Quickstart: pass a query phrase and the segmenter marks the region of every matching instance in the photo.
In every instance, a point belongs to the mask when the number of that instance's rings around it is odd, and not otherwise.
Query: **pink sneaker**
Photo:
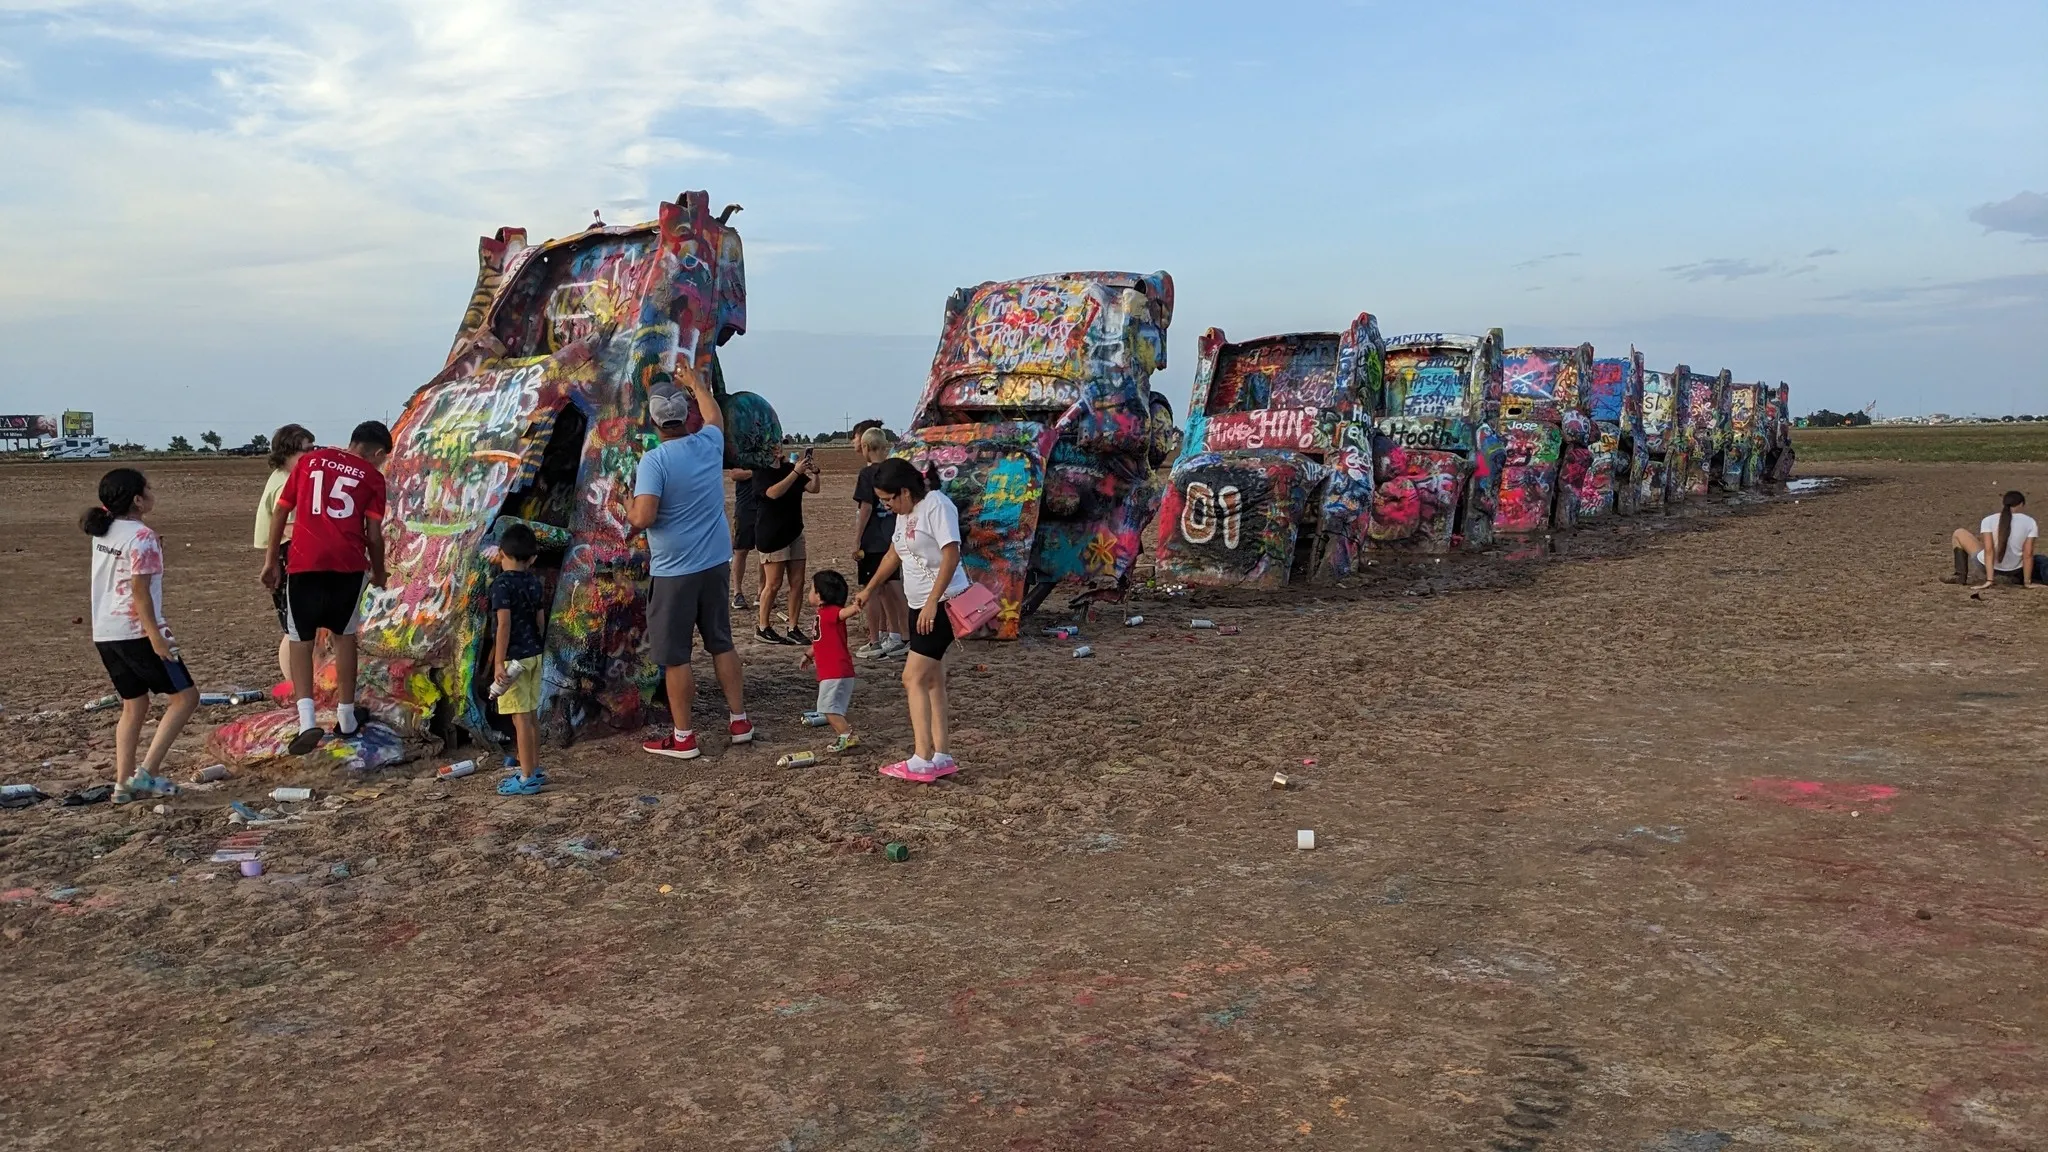
[[[957,762],[954,757],[946,753],[937,753],[933,759],[934,769],[930,775],[933,780],[956,773],[959,769]]]
[[[657,740],[651,740],[643,743],[643,751],[657,755],[680,759],[695,759],[701,754],[694,732],[679,741],[671,730]]]
[[[917,783],[933,783],[939,776],[934,773],[921,773],[913,771],[908,760],[880,767],[878,774]]]
[[[751,742],[754,738],[754,726],[750,719],[741,719],[729,722],[730,742],[735,745]]]

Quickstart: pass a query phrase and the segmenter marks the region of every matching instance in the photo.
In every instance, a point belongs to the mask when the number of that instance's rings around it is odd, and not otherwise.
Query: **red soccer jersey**
[[[386,483],[379,470],[360,457],[343,449],[319,448],[303,454],[279,495],[278,509],[295,513],[288,568],[291,573],[320,572],[366,572],[370,568],[366,544],[367,532],[378,530],[386,511]]]
[[[818,609],[818,637],[812,646],[812,653],[818,677],[820,681],[855,677],[856,673],[848,643],[847,628],[839,607],[827,604]]]

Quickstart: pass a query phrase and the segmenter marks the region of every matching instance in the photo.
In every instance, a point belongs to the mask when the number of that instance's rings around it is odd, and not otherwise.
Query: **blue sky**
[[[389,415],[438,368],[473,281],[475,238],[507,223],[546,237],[580,228],[595,207],[615,222],[648,218],[655,200],[695,186],[744,205],[752,331],[727,347],[728,378],[775,401],[789,426],[816,431],[870,415],[901,425],[921,385],[945,297],[958,284],[1073,268],[1168,269],[1178,285],[1170,366],[1154,384],[1183,408],[1200,331],[1215,324],[1234,337],[1339,326],[1361,309],[1395,332],[1505,328],[1512,343],[1574,342],[1794,385],[1797,409],[1877,406],[1886,413],[2048,410],[2048,7],[2037,3],[1907,4],[1278,3],[634,0],[354,0],[341,6],[209,0],[0,0],[0,391],[0,413],[94,409],[103,432],[153,443],[214,428],[233,442],[293,419],[335,438],[363,415]]]

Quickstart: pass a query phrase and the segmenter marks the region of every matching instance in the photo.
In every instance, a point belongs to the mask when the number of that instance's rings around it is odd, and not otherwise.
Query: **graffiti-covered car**
[[[956,290],[949,299],[928,381],[898,452],[920,467],[933,466],[960,512],[964,565],[1001,603],[992,636],[1014,640],[1024,618],[1062,581],[1081,580],[1092,594],[1124,589],[1161,495],[1150,474],[1176,453],[1178,434],[1167,399],[1150,390],[1151,375],[1166,364],[1166,336],[1173,305],[1173,282],[1166,273],[1078,272],[986,283]]]
[[[1725,369],[1713,376],[1692,372],[1687,365],[1681,365],[1672,373],[1678,385],[1679,421],[1685,443],[1685,469],[1673,477],[1667,493],[1671,502],[1676,503],[1688,497],[1705,497],[1719,474],[1720,460],[1725,444],[1725,423],[1723,419],[1731,373]]]
[[[482,240],[477,284],[444,368],[411,396],[397,422],[386,472],[388,587],[368,591],[362,608],[360,698],[376,719],[407,738],[431,731],[495,742],[510,732],[488,694],[492,619],[486,594],[499,532],[512,522],[531,526],[542,547],[535,565],[548,603],[539,716],[544,736],[564,741],[587,723],[636,727],[657,670],[642,659],[648,561],[645,540],[625,518],[637,462],[656,439],[645,412],[649,394],[675,392],[690,376],[709,376],[724,401],[714,349],[746,326],[741,237],[698,191],[661,205],[658,220],[635,226],[602,226],[530,247],[518,228]],[[281,719],[277,735],[287,742],[296,726],[288,712],[253,719],[223,742],[242,759],[275,755],[264,723]],[[740,424],[758,425],[759,400],[743,394],[730,400]]]
[[[1673,472],[1684,473],[1684,441],[1679,429],[1677,388],[1673,374],[1655,370],[1644,370],[1641,410],[1641,437],[1645,458],[1644,470],[1640,480],[1639,509],[1662,508],[1667,502],[1668,478]]]
[[[1373,411],[1373,454],[1375,483],[1369,533],[1374,546],[1438,554],[1458,547],[1482,547],[1492,542],[1504,452],[1494,425],[1502,395],[1502,332],[1495,328],[1482,336],[1433,333],[1402,335],[1387,342],[1382,386]]]
[[[1289,333],[1232,344],[1221,329],[1210,328],[1202,335],[1182,454],[1174,465],[1162,505],[1157,556],[1161,574],[1194,585],[1272,588],[1315,575],[1341,576],[1350,573],[1366,543],[1372,500],[1371,407],[1381,382],[1383,348],[1375,317],[1361,312],[1344,332]]]
[[[1642,409],[1645,372],[1641,353],[1632,348],[1627,358],[1604,358],[1593,360],[1589,393],[1589,409],[1593,424],[1590,463],[1579,483],[1579,511],[1581,518],[1614,512],[1633,516],[1642,507],[1644,478],[1647,471],[1648,455],[1642,432]]]
[[[1791,435],[1793,426],[1789,404],[1789,385],[1781,381],[1776,388],[1766,393],[1770,399],[1767,418],[1767,452],[1764,469],[1764,479],[1766,483],[1782,485],[1791,479],[1795,457]]]
[[[1731,491],[1758,488],[1768,446],[1767,435],[1766,386],[1758,382],[1731,384],[1728,391],[1728,428],[1726,448],[1723,455],[1723,486]]]
[[[1590,343],[1571,347],[1518,347],[1506,349],[1503,359],[1503,389],[1497,428],[1505,453],[1495,525],[1497,534],[1524,535],[1550,529],[1571,529],[1578,521],[1579,486],[1590,468],[1592,424],[1587,393],[1594,354]]]

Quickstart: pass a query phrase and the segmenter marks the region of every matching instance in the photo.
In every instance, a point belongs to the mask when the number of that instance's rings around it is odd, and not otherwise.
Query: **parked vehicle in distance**
[[[1725,424],[1722,418],[1731,374],[1725,368],[1716,376],[1702,375],[1681,364],[1673,374],[1678,383],[1679,420],[1685,443],[1685,466],[1667,489],[1667,498],[1674,504],[1688,497],[1705,497],[1719,474],[1721,454],[1725,445]]]
[[[1578,518],[1578,487],[1590,466],[1592,425],[1587,394],[1594,352],[1590,343],[1576,346],[1516,347],[1504,351],[1502,394],[1498,429],[1506,450],[1495,529],[1503,535],[1525,535],[1549,529],[1566,530],[1576,526]]]
[[[1580,517],[1604,515],[1609,512],[1633,516],[1643,504],[1642,484],[1649,460],[1642,433],[1642,409],[1645,372],[1641,353],[1631,347],[1629,357],[1595,359],[1590,379],[1589,409],[1593,424],[1590,464],[1578,487]]]
[[[1654,370],[1644,370],[1643,375],[1643,392],[1641,408],[1642,441],[1646,459],[1640,486],[1640,509],[1662,508],[1666,505],[1669,492],[1669,478],[1674,471],[1682,475],[1685,465],[1684,441],[1678,421],[1677,385],[1673,374]]]
[[[1221,329],[1209,328],[1202,336],[1181,457],[1175,462],[1162,504],[1157,557],[1162,575],[1193,585],[1274,588],[1318,575],[1342,576],[1350,573],[1365,545],[1373,501],[1371,410],[1381,386],[1384,350],[1375,317],[1361,312],[1344,331],[1282,334],[1232,344]]]
[[[43,452],[43,459],[59,461],[105,459],[112,455],[108,438],[96,436],[66,436],[55,442]]]
[[[1122,595],[1139,552],[1143,530],[1157,511],[1161,495],[1151,471],[1176,455],[1178,435],[1169,401],[1149,388],[1151,376],[1166,365],[1166,336],[1173,308],[1172,278],[1162,271],[1147,275],[1119,272],[1079,272],[1030,277],[958,289],[950,296],[927,384],[896,454],[936,470],[960,513],[964,565],[1000,599],[994,637],[1014,640],[1024,619],[1064,580],[1083,581],[1088,595]]]
[[[1373,546],[1440,554],[1456,547],[1483,547],[1493,542],[1505,451],[1494,426],[1501,402],[1503,362],[1501,330],[1496,328],[1482,336],[1430,333],[1403,335],[1387,341],[1382,388],[1373,409],[1372,452],[1375,482],[1369,533]]]

